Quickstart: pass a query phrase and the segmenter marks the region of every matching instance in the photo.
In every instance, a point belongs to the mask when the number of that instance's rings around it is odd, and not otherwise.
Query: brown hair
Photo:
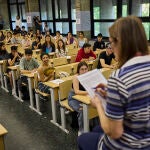
[[[118,19],[109,29],[110,38],[112,38],[113,42],[118,45],[119,50],[118,55],[119,67],[120,67],[127,61],[135,56],[138,52],[142,54],[140,55],[147,55],[148,53],[148,44],[144,28],[140,19],[134,16],[129,16],[127,17]]]
[[[78,64],[77,69],[77,73],[79,73],[79,71],[82,66],[86,66],[88,69],[88,64],[84,61],[82,61]]]

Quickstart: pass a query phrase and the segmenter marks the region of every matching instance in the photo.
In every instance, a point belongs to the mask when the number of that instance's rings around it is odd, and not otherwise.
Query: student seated
[[[33,72],[37,71],[37,69],[39,66],[37,61],[33,58],[32,57],[33,52],[32,51],[31,49],[25,49],[25,55],[22,59],[21,57],[20,63],[19,66],[20,64],[20,69],[21,75],[20,79],[18,81],[18,87],[20,91],[22,94],[22,99],[27,100],[29,97],[27,90],[27,87],[22,85],[22,83],[28,84],[27,77],[25,76],[22,75],[24,74],[26,74],[35,73]]]
[[[81,49],[79,50],[76,58],[76,62],[84,61],[88,61],[96,59],[96,56],[91,49],[91,45],[89,43],[85,43]]]
[[[5,44],[3,41],[1,44],[0,42],[0,60],[7,60],[9,58],[9,54],[6,49]]]
[[[102,38],[103,38],[101,33],[100,32],[97,36],[97,41],[95,42],[93,47],[93,51],[96,51],[96,49],[104,49],[105,48],[105,44],[103,40],[102,42]]]
[[[11,53],[9,53],[8,64],[10,66],[19,65],[20,60],[23,55],[21,53],[17,52],[17,46],[11,46]],[[13,86],[12,75],[11,70],[8,69],[9,78],[12,90],[12,95],[13,95],[15,91],[13,90]]]
[[[79,31],[77,40],[78,42],[78,47],[81,48],[82,48],[85,43],[88,43],[88,39],[84,36],[84,32],[83,31]]]
[[[50,94],[50,92],[49,87],[43,84],[43,82],[46,82],[54,79],[54,68],[52,68],[52,66],[49,62],[49,54],[45,53],[42,53],[40,57],[42,61],[42,62],[38,69],[37,70],[38,74],[38,78],[39,82],[38,85],[38,89],[42,92],[49,94]]]
[[[32,44],[32,50],[41,49],[42,45],[41,47],[41,39],[38,35],[38,37],[36,37],[36,39]]]
[[[77,112],[78,112],[78,120],[79,130],[78,135],[82,134],[83,132],[83,113],[82,106],[80,104],[82,103],[77,100],[72,98],[72,96],[76,95],[74,94],[82,95],[86,95],[88,94],[87,91],[85,91],[84,87],[81,85],[77,77],[77,76],[85,73],[88,72],[88,67],[87,63],[83,61],[84,62],[80,62],[77,67],[77,73],[78,74],[74,75],[73,80],[72,89],[69,94],[68,99],[68,103],[71,108]]]
[[[58,42],[57,46],[58,44],[56,51],[56,56],[57,58],[62,57],[68,56],[67,55],[67,49],[63,40],[61,38],[60,40],[59,38]]]
[[[108,44],[107,42],[106,47],[106,51],[105,51],[101,53],[100,52],[99,59],[97,67],[99,69],[104,68],[108,68],[113,69],[117,66],[115,65],[111,65],[112,58],[113,59],[115,59],[115,57],[113,53],[113,51],[109,42]]]
[[[45,38],[45,42],[42,46],[42,52],[48,53],[48,54],[52,52],[55,52],[55,46],[53,42],[51,40],[51,36],[50,35],[46,35]]]
[[[5,35],[4,37],[3,31],[0,31],[0,42],[3,42],[5,39]]]

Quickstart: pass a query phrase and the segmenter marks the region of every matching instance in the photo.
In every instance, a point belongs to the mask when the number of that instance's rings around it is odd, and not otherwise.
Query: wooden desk
[[[17,96],[16,89],[17,89],[16,86],[16,76],[17,66],[8,66],[8,69],[10,69],[12,74],[12,78],[14,90],[15,92],[13,96],[17,98],[19,101],[23,102],[21,98]]]
[[[0,124],[0,150],[4,150],[5,149],[4,138],[5,134],[9,132]]]
[[[28,79],[28,86],[29,90],[30,102],[30,108],[35,111],[37,111],[34,107],[33,93],[32,88],[33,90],[33,85],[34,73],[29,73],[27,74],[22,74],[22,75],[27,77]]]
[[[84,132],[88,132],[89,130],[89,120],[88,115],[89,117],[88,112],[88,108],[90,104],[90,99],[92,99],[88,96],[80,95],[77,95],[73,96],[73,98],[83,103],[83,122],[84,128],[83,126],[84,130],[83,128]]]
[[[57,117],[56,106],[56,102],[58,99],[58,92],[59,84],[57,83],[53,83],[53,81],[48,81],[50,82],[44,82],[44,84],[50,87],[51,104],[52,110],[52,118],[51,122],[57,126],[61,128],[61,127],[57,122]],[[63,81],[68,80],[69,80],[73,78],[73,76],[69,76],[69,77],[62,78],[61,80],[65,80]]]

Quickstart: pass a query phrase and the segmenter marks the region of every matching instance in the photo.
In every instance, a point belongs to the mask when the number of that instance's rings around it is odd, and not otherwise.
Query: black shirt
[[[112,52],[112,54],[108,56],[106,53],[106,51],[105,51],[101,53],[99,57],[98,66],[97,64],[97,69],[101,69],[102,67],[101,62],[100,64],[100,59],[104,59],[105,63],[105,64],[110,65],[113,58],[115,58],[114,54]]]
[[[97,47],[99,49],[104,49],[105,48],[105,44],[104,41],[98,42],[97,40],[94,44],[93,49],[93,51],[96,51]]]

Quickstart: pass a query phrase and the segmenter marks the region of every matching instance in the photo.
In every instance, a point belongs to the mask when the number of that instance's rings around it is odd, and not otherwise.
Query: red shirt
[[[80,62],[82,59],[88,59],[90,57],[94,57],[96,60],[96,55],[94,54],[92,50],[90,50],[90,53],[85,53],[83,48],[81,48],[78,52],[76,59],[76,62]]]

